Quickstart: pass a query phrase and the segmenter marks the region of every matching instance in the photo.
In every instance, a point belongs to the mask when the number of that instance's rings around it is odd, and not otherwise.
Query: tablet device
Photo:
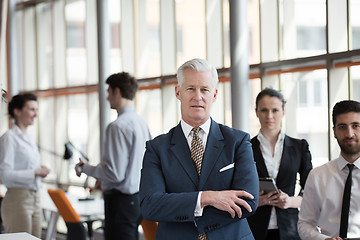
[[[274,179],[269,177],[270,178],[259,178],[259,188],[264,191],[264,194],[266,194],[272,191],[277,191],[275,192],[279,193],[279,191],[276,185],[276,183]]]

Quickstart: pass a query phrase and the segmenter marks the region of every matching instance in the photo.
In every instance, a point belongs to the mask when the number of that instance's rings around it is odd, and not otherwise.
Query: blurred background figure
[[[302,199],[302,188],[299,195],[295,197],[295,189],[298,172],[300,176],[300,184],[303,189],[307,176],[312,168],[311,157],[307,141],[288,137],[281,129],[281,121],[285,113],[284,107],[285,103],[283,95],[279,92],[270,88],[266,88],[257,95],[256,102],[256,114],[260,122],[261,128],[257,136],[251,139],[254,157],[256,164],[259,178],[270,177],[275,179],[279,190],[278,194],[274,191],[265,194],[260,188],[259,206],[254,215],[248,218],[248,221],[256,240],[289,240],[300,239],[297,230],[298,212]]]
[[[105,226],[104,231],[106,240],[138,240],[138,227],[141,222],[142,218],[140,211],[139,187],[140,181],[140,175],[145,149],[145,142],[151,139],[150,132],[146,123],[135,111],[133,100],[136,94],[138,87],[136,79],[127,72],[123,72],[110,75],[105,82],[109,85],[107,98],[111,108],[117,111],[118,115],[117,119],[107,126],[104,147],[104,153],[99,165],[93,166],[81,159],[76,165],[75,170],[78,177],[83,173],[95,178],[101,182],[101,188],[103,191],[105,206]],[[95,188],[100,188],[98,181]]]
[[[6,187],[7,191],[2,202],[1,209],[1,215],[3,220],[4,230],[7,233],[20,232],[26,232],[40,238],[41,236],[41,224],[42,214],[40,204],[40,194],[41,180],[49,174],[49,168],[40,165],[40,157],[37,146],[31,135],[27,132],[28,126],[33,125],[38,113],[38,106],[36,96],[30,93],[15,95],[8,105],[8,112],[10,116],[14,121],[11,128],[0,138],[0,178],[2,182]]]

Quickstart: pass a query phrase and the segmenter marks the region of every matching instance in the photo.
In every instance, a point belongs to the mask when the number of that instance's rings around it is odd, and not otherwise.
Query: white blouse
[[[283,150],[283,149],[285,134],[283,131],[280,131],[277,141],[275,145],[274,153],[273,157],[272,152],[271,146],[268,140],[262,135],[261,131],[260,130],[257,137],[260,143],[260,149],[262,153],[266,167],[270,177],[274,178],[276,180],[280,166]],[[268,229],[278,229],[277,222],[276,212],[275,207],[272,207],[272,209],[269,224]]]
[[[39,190],[41,185],[41,177],[35,177],[35,169],[41,168],[40,161],[40,155],[37,147],[33,139],[29,133],[23,134],[19,127],[15,123],[0,139],[0,179],[7,188],[24,188],[34,190]]]

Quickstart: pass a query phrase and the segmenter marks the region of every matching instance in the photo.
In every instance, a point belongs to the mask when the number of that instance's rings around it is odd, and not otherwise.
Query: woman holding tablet
[[[288,137],[281,129],[281,121],[285,113],[284,107],[285,103],[283,95],[279,92],[270,88],[266,88],[259,93],[256,99],[256,114],[260,122],[261,128],[257,136],[251,139],[254,157],[257,167],[259,178],[273,178],[280,193],[273,191],[266,193],[261,189],[258,204],[258,208],[253,216],[247,218],[251,229],[256,240],[289,240],[300,239],[297,230],[298,212],[302,199],[302,188],[298,195],[295,195],[295,188],[298,172],[300,176],[300,184],[303,189],[309,172],[312,168],[311,157],[307,141]]]

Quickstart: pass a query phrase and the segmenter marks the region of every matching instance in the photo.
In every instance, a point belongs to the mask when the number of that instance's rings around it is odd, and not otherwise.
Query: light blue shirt
[[[106,131],[104,147],[104,153],[100,163],[96,166],[92,166],[88,164],[84,164],[83,169],[84,173],[101,181],[101,186],[104,191],[114,189],[118,190],[125,194],[133,194],[139,192],[140,177],[146,141],[152,139],[146,123],[135,111],[133,107],[127,107],[120,111],[116,120],[108,125]]]

